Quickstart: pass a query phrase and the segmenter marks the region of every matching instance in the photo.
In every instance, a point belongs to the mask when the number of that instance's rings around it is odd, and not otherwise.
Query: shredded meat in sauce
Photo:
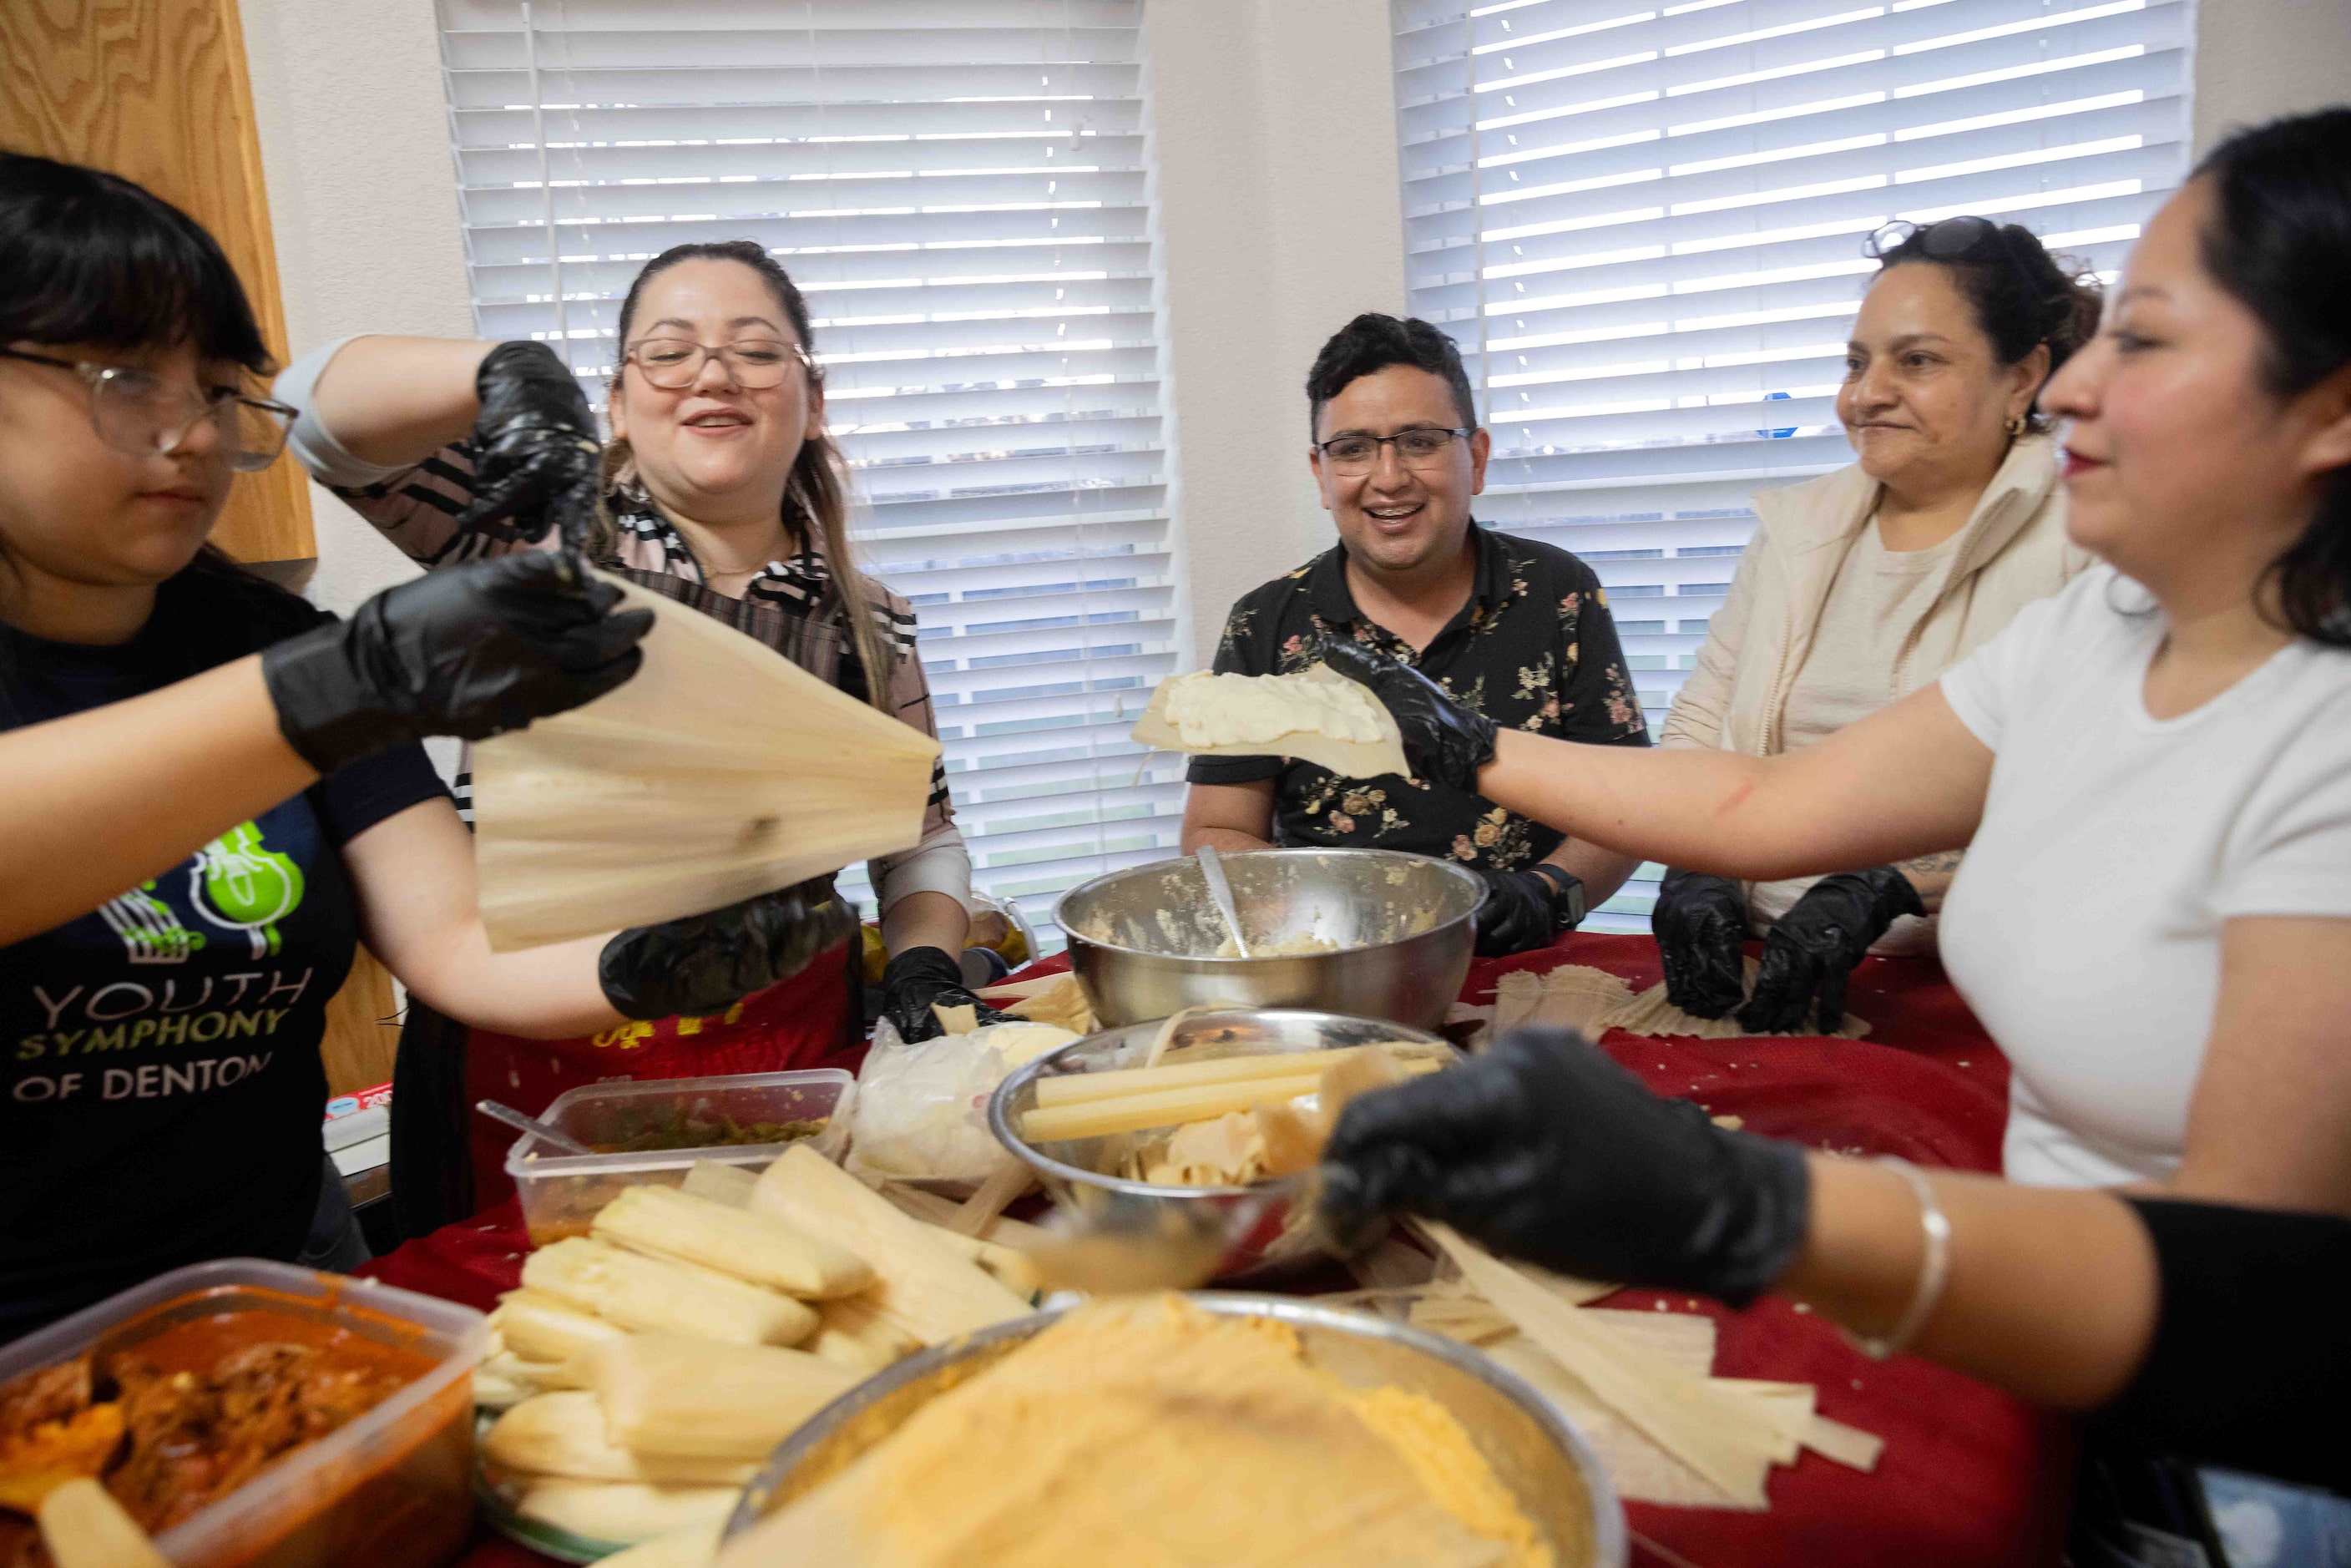
[[[341,1364],[311,1345],[259,1342],[229,1352],[203,1372],[164,1372],[132,1349],[107,1358],[121,1439],[72,1469],[78,1473],[100,1473],[107,1488],[149,1534],[161,1533],[238,1488],[290,1450],[330,1434],[395,1392],[408,1379],[395,1366]],[[26,1375],[0,1388],[0,1483],[11,1469],[55,1470],[59,1431],[71,1428],[99,1405],[89,1355]],[[49,1558],[22,1516],[0,1512],[0,1564],[7,1568],[48,1568]]]

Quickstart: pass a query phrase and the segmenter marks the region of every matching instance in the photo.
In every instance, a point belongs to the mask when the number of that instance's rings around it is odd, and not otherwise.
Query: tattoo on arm
[[[1960,849],[1917,857],[1899,862],[1903,868],[1924,874],[1955,871],[1961,862],[1965,852]]]

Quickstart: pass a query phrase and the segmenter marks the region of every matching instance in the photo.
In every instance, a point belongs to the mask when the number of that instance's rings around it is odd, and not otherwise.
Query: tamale
[[[492,948],[509,951],[701,913],[918,842],[938,744],[906,724],[831,687],[757,641],[692,608],[610,577],[655,619],[637,676],[587,706],[477,744],[472,760],[480,906]]]
[[[560,1391],[536,1396],[506,1411],[483,1437],[482,1451],[488,1459],[507,1469],[540,1476],[661,1485],[744,1485],[751,1479],[758,1468],[757,1460],[719,1460],[640,1455],[610,1440],[598,1395],[589,1391]]]
[[[648,1541],[696,1525],[721,1527],[742,1496],[738,1487],[670,1486],[546,1479],[529,1485],[517,1507],[517,1513],[593,1540],[628,1543]]]
[[[790,1145],[759,1179],[751,1195],[751,1212],[767,1214],[867,1260],[877,1279],[871,1291],[851,1299],[866,1302],[883,1319],[927,1345],[1028,1312],[1029,1305],[922,1224],[804,1145]]]
[[[806,1300],[855,1294],[873,1282],[873,1271],[861,1258],[831,1243],[807,1235],[780,1219],[668,1187],[633,1186],[598,1213],[593,1221],[593,1235],[635,1250],[697,1264]]]
[[[624,1336],[628,1330],[581,1310],[565,1298],[537,1291],[522,1290],[505,1293],[491,1318],[507,1348],[527,1362],[563,1363],[602,1342]]]
[[[640,1456],[728,1460],[760,1460],[809,1416],[862,1380],[862,1374],[805,1352],[766,1346],[730,1345],[666,1334],[642,1334],[593,1351],[586,1363],[604,1415],[606,1437]]]
[[[710,1568],[716,1556],[724,1531],[723,1525],[699,1524],[678,1530],[630,1547],[601,1561],[604,1568]]]
[[[523,1266],[524,1284],[575,1302],[625,1329],[681,1333],[737,1344],[790,1344],[815,1330],[818,1319],[810,1308],[778,1292],[689,1263],[645,1257],[590,1238],[569,1238],[532,1253]]]

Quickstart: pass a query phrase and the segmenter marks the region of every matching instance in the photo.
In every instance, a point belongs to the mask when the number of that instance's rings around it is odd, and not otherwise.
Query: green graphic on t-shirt
[[[191,897],[199,915],[211,924],[248,933],[256,959],[277,953],[281,939],[277,925],[298,909],[305,892],[301,870],[290,857],[266,848],[258,825],[248,821],[200,851],[191,874]]]
[[[205,946],[205,936],[187,930],[169,904],[153,896],[156,882],[149,881],[102,905],[98,913],[124,943],[131,964],[180,964]]]

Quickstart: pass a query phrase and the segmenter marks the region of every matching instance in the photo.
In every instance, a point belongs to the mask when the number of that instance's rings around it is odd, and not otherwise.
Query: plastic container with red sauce
[[[397,1289],[267,1260],[225,1260],[175,1270],[0,1349],[0,1383],[95,1349],[101,1371],[107,1357],[184,1325],[242,1311],[279,1314],[319,1326],[318,1343],[342,1334],[411,1354],[420,1370],[413,1379],[340,1428],[277,1459],[248,1482],[156,1537],[156,1546],[176,1568],[433,1568],[457,1556],[472,1528],[472,1369],[486,1353],[488,1334],[484,1315],[467,1307]]]

